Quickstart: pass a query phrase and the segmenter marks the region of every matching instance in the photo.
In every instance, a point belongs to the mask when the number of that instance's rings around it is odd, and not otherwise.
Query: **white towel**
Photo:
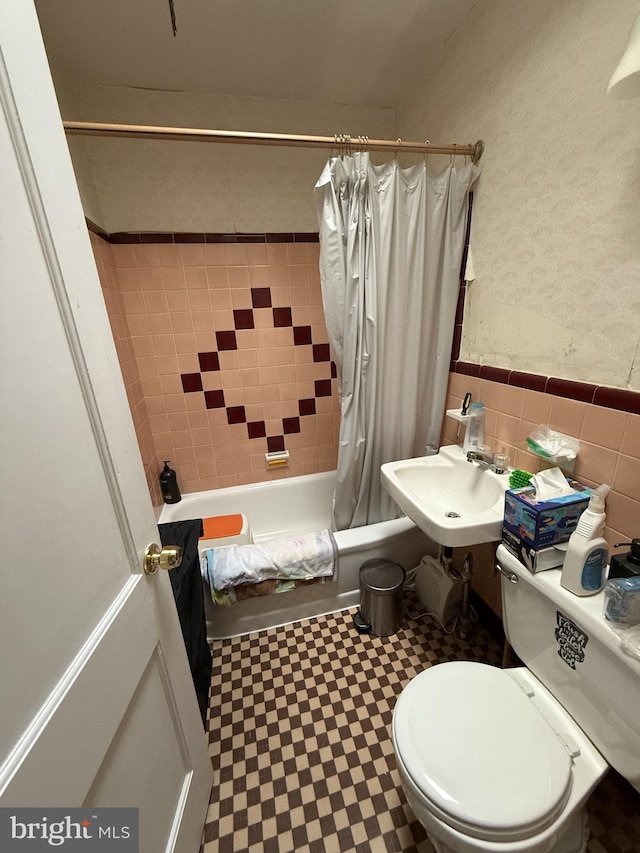
[[[258,544],[236,545],[206,549],[204,553],[206,564],[206,575],[212,590],[223,590],[233,586],[257,583],[268,579],[303,580],[334,575],[337,551],[332,531],[324,530],[292,537],[270,540]]]

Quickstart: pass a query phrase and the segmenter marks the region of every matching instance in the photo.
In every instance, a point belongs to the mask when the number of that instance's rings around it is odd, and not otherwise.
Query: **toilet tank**
[[[603,618],[604,591],[589,597],[575,596],[560,586],[560,569],[554,569],[533,574],[501,545],[497,552],[498,563],[510,575],[515,575],[517,582],[512,582],[502,575],[503,622],[509,643],[526,666],[563,706],[615,769],[640,792],[640,726],[638,722],[640,703],[640,661],[622,651],[619,637]]]

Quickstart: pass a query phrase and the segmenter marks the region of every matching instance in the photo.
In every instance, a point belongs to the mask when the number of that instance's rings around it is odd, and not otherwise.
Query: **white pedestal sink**
[[[496,473],[474,462],[469,462],[460,446],[447,446],[441,448],[437,455],[421,457],[386,463],[381,466],[381,479],[384,487],[409,518],[437,544],[454,547],[468,546],[500,540],[504,513],[504,495],[509,486],[509,475]]]

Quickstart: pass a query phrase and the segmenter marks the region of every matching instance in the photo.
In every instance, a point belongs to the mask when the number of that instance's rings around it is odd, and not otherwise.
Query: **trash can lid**
[[[381,594],[394,592],[403,585],[405,578],[405,570],[398,564],[388,560],[376,559],[365,562],[360,569],[360,581],[369,591]]]

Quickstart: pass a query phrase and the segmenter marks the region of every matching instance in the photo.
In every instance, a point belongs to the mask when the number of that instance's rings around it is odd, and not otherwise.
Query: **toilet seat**
[[[394,710],[393,733],[397,754],[404,770],[433,814],[458,831],[480,840],[504,842],[525,839],[542,832],[557,819],[568,799],[572,782],[572,761],[566,746],[532,702],[519,682],[508,671],[483,664],[464,661],[435,665],[415,677],[403,691]],[[575,724],[567,716],[567,728],[570,732]]]

